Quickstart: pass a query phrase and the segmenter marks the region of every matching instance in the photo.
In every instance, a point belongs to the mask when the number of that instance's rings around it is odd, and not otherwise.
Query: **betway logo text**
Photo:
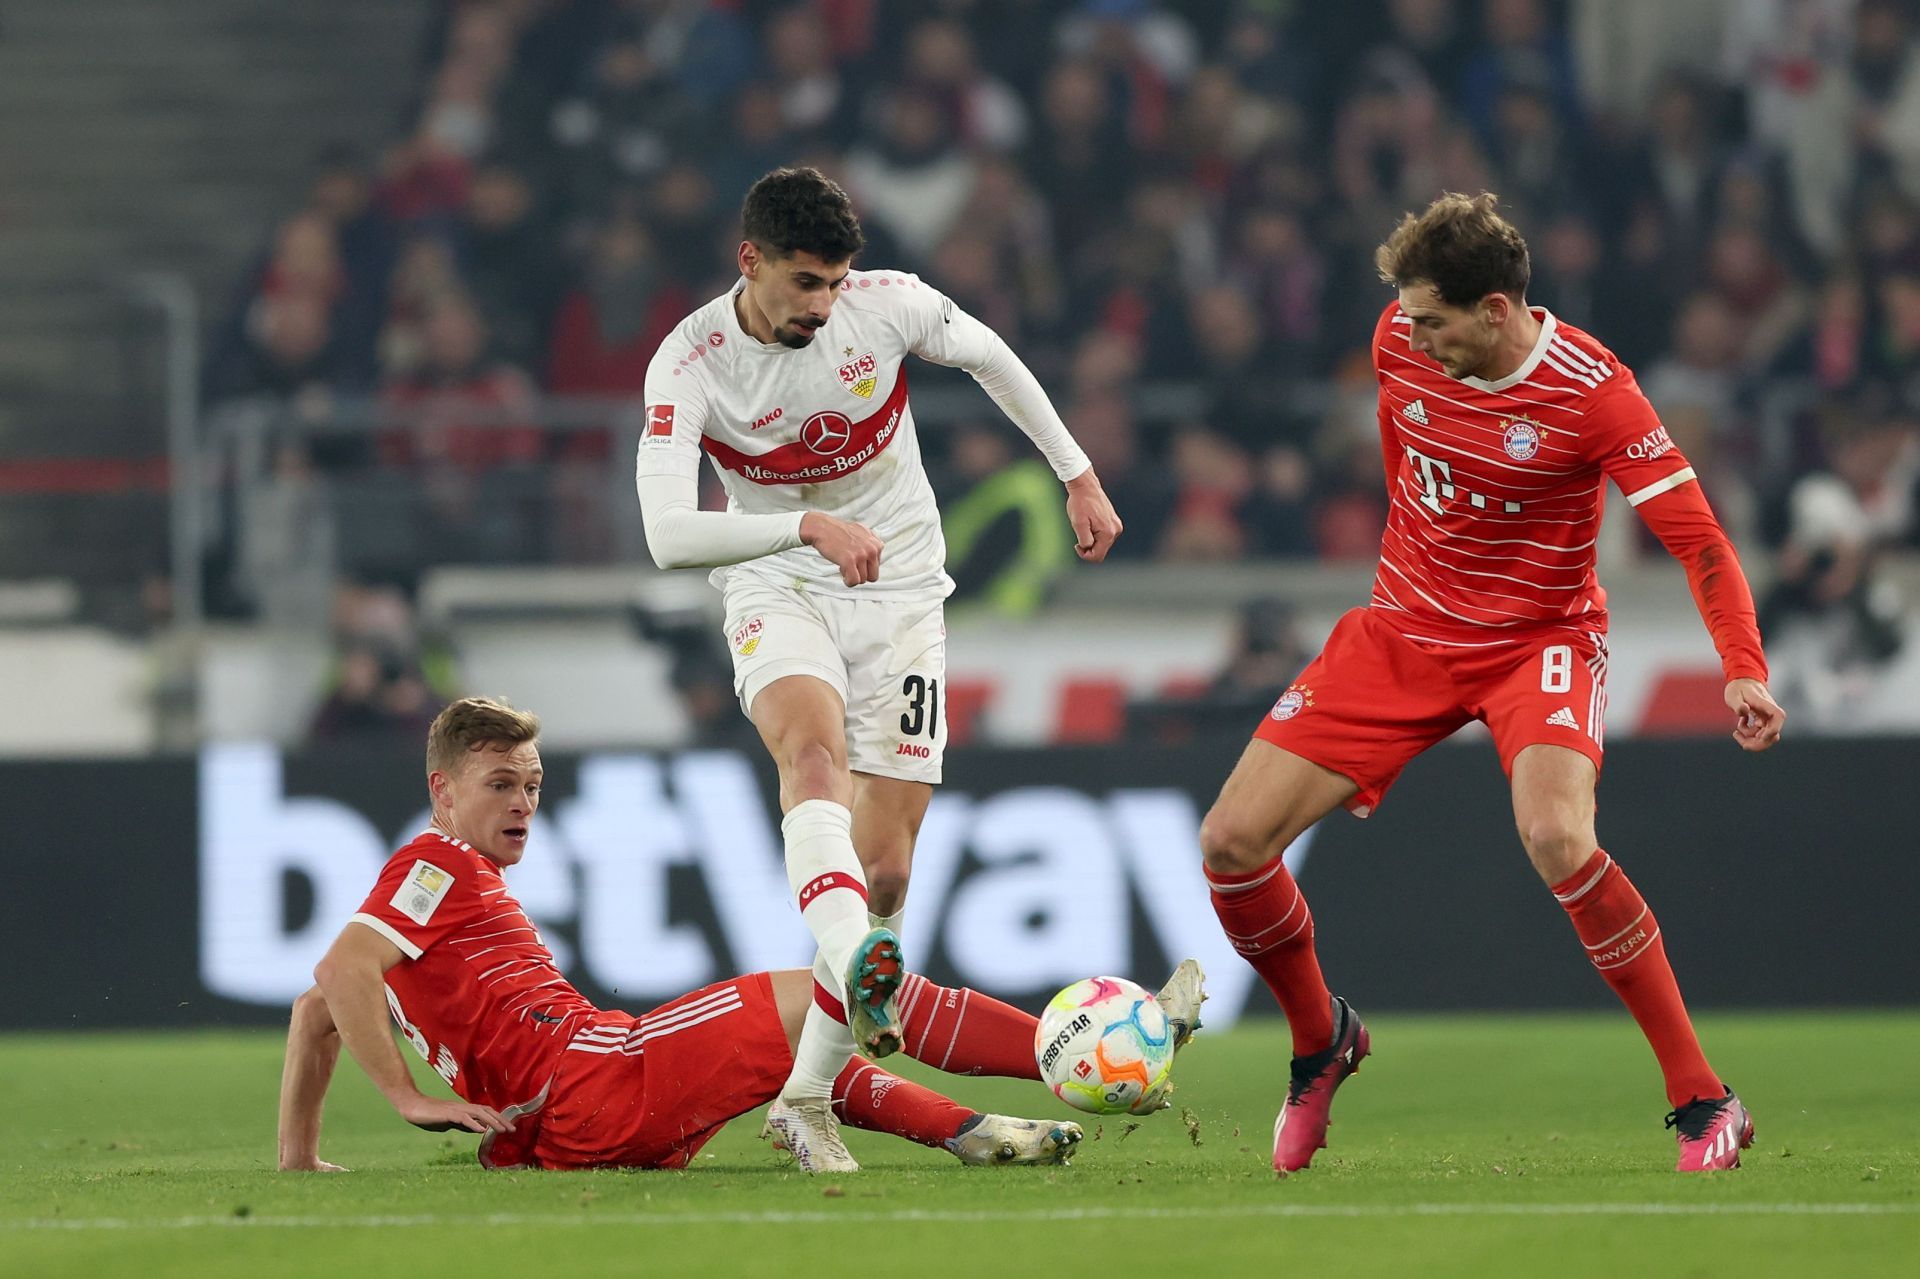
[[[1097,795],[1062,786],[1031,785],[978,796],[940,789],[920,831],[903,932],[909,955],[938,952],[959,982],[991,992],[1030,993],[1101,973],[1128,973],[1152,987],[1162,974],[1135,970],[1143,953],[1200,959],[1209,974],[1208,1024],[1225,1025],[1240,1012],[1255,975],[1230,947],[1209,905],[1197,843],[1198,815],[1192,796],[1175,789],[1127,789]],[[509,883],[565,971],[641,1008],[738,972],[806,966],[814,949],[791,895],[774,811],[746,757],[729,751],[672,755],[602,754],[581,759],[572,796],[553,791],[533,824],[524,861],[506,871]],[[200,967],[212,993],[250,1003],[284,1005],[312,983],[311,969],[365,897],[387,857],[428,824],[426,810],[397,830],[382,832],[357,808],[336,798],[287,795],[278,751],[264,744],[207,747],[200,761]],[[687,917],[684,890],[692,875],[712,905],[714,928]],[[309,887],[312,910],[290,921],[295,879]],[[1288,865],[1298,871],[1310,843],[1311,831],[1288,850]],[[1145,920],[1145,935],[1135,934],[1135,900]]]

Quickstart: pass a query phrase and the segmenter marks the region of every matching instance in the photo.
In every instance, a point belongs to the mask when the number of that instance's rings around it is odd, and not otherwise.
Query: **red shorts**
[[[705,987],[640,1016],[602,1010],[572,1036],[537,1110],[518,1120],[515,1133],[498,1135],[482,1145],[481,1161],[489,1166],[565,1169],[599,1166],[681,1169],[731,1119],[773,1099],[791,1072],[792,1057],[768,975],[757,973]]]
[[[1575,749],[1601,766],[1607,654],[1604,634],[1568,628],[1545,630],[1521,639],[1470,647],[1443,646],[1407,639],[1368,607],[1343,615],[1321,651],[1280,698],[1253,735],[1349,778],[1360,789],[1346,806],[1362,817],[1376,807],[1408,761],[1475,718],[1488,724],[1504,768],[1510,775],[1514,758],[1527,746],[1544,743]]]

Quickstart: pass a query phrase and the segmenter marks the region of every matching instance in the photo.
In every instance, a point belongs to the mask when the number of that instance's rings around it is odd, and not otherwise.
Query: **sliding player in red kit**
[[[442,710],[430,730],[427,757],[434,824],[389,859],[372,891],[316,968],[316,983],[293,1007],[280,1099],[279,1165],[283,1170],[341,1171],[318,1155],[323,1102],[343,1045],[403,1118],[423,1129],[481,1132],[480,1161],[490,1168],[683,1167],[728,1120],[774,1098],[791,1072],[795,1042],[814,997],[812,974],[804,969],[750,974],[705,987],[639,1016],[595,1007],[568,983],[501,875],[525,853],[542,781],[537,717],[493,700],[467,697]],[[1078,1124],[980,1114],[850,1054],[837,1068],[830,1100],[840,1121],[946,1150],[966,1164],[1064,1164],[1082,1137]],[[900,993],[903,1051],[947,1072],[1037,1079],[1034,1018],[975,991],[946,989],[909,974]],[[417,1089],[388,1029],[389,1015],[407,1040],[459,1096],[438,1099]],[[804,1171],[848,1161],[844,1148],[822,1149],[803,1141],[788,1146]],[[1197,1020],[1197,976],[1190,1002],[1174,1009],[1183,1039]]]
[[[1374,330],[1373,355],[1390,512],[1371,602],[1340,619],[1320,655],[1277,700],[1203,823],[1201,840],[1213,904],[1231,941],[1268,983],[1286,1014],[1294,1044],[1289,1088],[1274,1129],[1273,1167],[1284,1174],[1306,1168],[1325,1141],[1333,1093],[1370,1051],[1369,1034],[1351,1006],[1328,991],[1314,951],[1312,913],[1280,857],[1294,838],[1339,805],[1365,817],[1412,758],[1475,718],[1488,724],[1511,785],[1516,823],[1529,858],[1568,915],[1593,964],[1645,1033],[1664,1076],[1682,1171],[1735,1167],[1754,1130],[1745,1108],[1707,1062],[1689,1019],[1653,913],[1622,869],[1596,842],[1595,791],[1602,754],[1607,660],[1605,594],[1595,578],[1595,543],[1609,478],[1682,566],[1722,662],[1736,743],[1757,752],[1777,742],[1785,716],[1770,695],[1749,585],[1696,480],[1626,367],[1597,340],[1524,301],[1530,262],[1524,240],[1496,211],[1496,197],[1449,194],[1402,222],[1375,256],[1380,275],[1399,289]]]

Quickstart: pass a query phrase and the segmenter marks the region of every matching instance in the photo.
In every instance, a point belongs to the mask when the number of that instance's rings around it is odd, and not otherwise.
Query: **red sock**
[[[1704,1057],[1684,1005],[1655,917],[1631,881],[1603,850],[1597,850],[1576,874],[1551,890],[1567,912],[1596,969],[1624,1003],[1647,1038],[1663,1072],[1669,1101],[1676,1108],[1696,1098],[1718,1099],[1724,1093],[1723,1085]]]
[[[940,987],[915,974],[906,977],[898,1000],[905,1033],[904,1051],[915,1059],[951,1074],[985,1075],[1036,1080],[1040,1078],[1034,1046],[1037,1018],[973,989]]]
[[[1333,1036],[1331,998],[1314,952],[1312,916],[1302,893],[1279,857],[1257,870],[1242,874],[1206,870],[1213,907],[1232,945],[1258,972],[1281,1005],[1292,1032],[1294,1056],[1308,1056],[1330,1047]]]
[[[962,1125],[977,1113],[929,1089],[894,1076],[862,1058],[854,1056],[836,1079],[833,1088],[835,1114],[842,1122],[861,1129],[889,1133],[920,1144],[937,1147],[958,1134]]]

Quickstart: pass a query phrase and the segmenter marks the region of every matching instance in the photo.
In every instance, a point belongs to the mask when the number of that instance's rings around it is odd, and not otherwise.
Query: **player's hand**
[[[1752,752],[1765,751],[1779,740],[1786,716],[1784,710],[1773,700],[1764,682],[1749,678],[1741,678],[1728,682],[1724,692],[1725,703],[1736,714],[1736,725],[1732,736],[1742,749]]]
[[[448,1131],[456,1128],[477,1133],[514,1131],[514,1123],[489,1107],[453,1099],[442,1099],[417,1094],[396,1103],[396,1110],[410,1123],[427,1131]]]
[[[815,511],[804,515],[800,527],[801,541],[838,566],[845,586],[851,587],[877,580],[884,542],[869,529],[859,524],[843,520]]]
[[[347,1168],[320,1159],[316,1156],[309,1156],[303,1159],[291,1160],[282,1159],[279,1166],[281,1171],[296,1171],[330,1173],[348,1172]]]
[[[1124,527],[1093,470],[1089,469],[1066,483],[1068,516],[1075,534],[1076,552],[1084,561],[1102,562]]]

